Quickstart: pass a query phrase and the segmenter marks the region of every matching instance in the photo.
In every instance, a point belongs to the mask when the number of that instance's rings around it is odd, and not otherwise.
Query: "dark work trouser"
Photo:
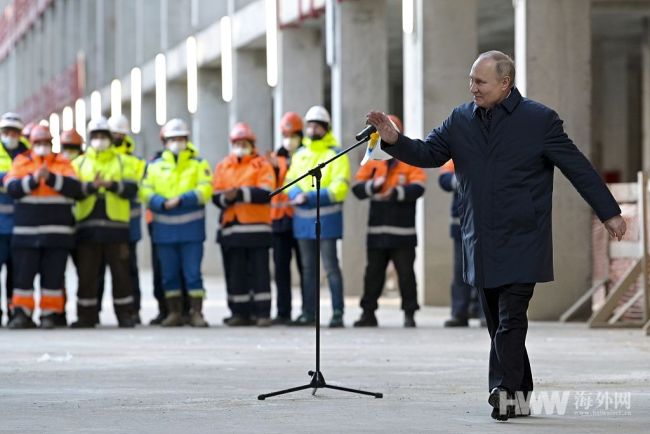
[[[489,390],[501,386],[512,392],[520,391],[527,392],[534,390],[531,369],[525,343],[528,325],[527,312],[528,306],[533,294],[535,283],[528,284],[512,284],[494,288],[479,288],[479,296],[484,312],[491,341],[489,368]]]
[[[300,254],[297,241],[294,237],[292,231],[281,232],[273,233],[273,246],[274,274],[277,292],[276,300],[277,312],[277,317],[287,318],[291,317],[292,302],[291,281],[291,267],[292,251],[294,251],[297,262],[302,290],[302,269],[300,259]]]
[[[141,296],[139,280],[139,273],[137,255],[137,242],[129,242],[129,271],[133,285],[134,305],[135,312],[140,312],[141,302]],[[98,276],[98,310],[101,311],[102,302],[105,284],[105,276],[107,261],[103,257]]]
[[[134,311],[134,300],[131,276],[129,270],[129,247],[128,242],[105,243],[89,241],[80,241],[77,247],[77,268],[79,280],[77,307],[79,321],[96,323],[98,319],[98,305],[97,301],[98,285],[98,276],[101,263],[105,259],[110,269],[112,280],[113,302],[115,312],[118,319],[133,315]]]
[[[479,316],[480,312],[474,311],[479,309],[477,297],[477,289],[464,282],[463,277],[462,243],[460,237],[454,237],[454,269],[453,278],[451,286],[451,311],[452,317],[460,319],[466,319],[472,316]]]
[[[384,249],[367,249],[367,263],[364,278],[364,290],[360,305],[364,311],[373,312],[378,308],[378,300],[381,295],[384,288],[386,271],[389,261],[392,261],[397,272],[399,289],[401,294],[402,302],[402,309],[406,312],[412,313],[419,309],[417,298],[416,280],[414,272],[415,247],[408,247],[404,248]]]
[[[224,247],[229,304],[231,308],[233,315],[245,317],[270,318],[271,296],[269,262],[269,249],[265,247],[229,247]]]
[[[5,286],[6,302],[9,317],[11,314],[13,287],[14,287],[13,280],[13,272],[11,258],[11,234],[2,234],[0,237],[0,272],[3,265],[6,265],[6,279]],[[2,312],[0,304],[0,316]],[[1,304],[1,296],[0,298],[0,302]]]
[[[36,275],[39,275],[41,295],[40,300],[41,316],[64,313],[65,307],[65,296],[62,284],[69,252],[68,248],[52,247],[38,247],[34,248],[22,247],[13,247],[12,252],[14,269],[14,277],[15,287],[13,297],[13,308],[21,308],[30,316],[34,309],[34,282]]]

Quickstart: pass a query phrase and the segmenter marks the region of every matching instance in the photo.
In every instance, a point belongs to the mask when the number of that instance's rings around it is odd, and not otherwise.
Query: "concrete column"
[[[404,113],[406,134],[412,137],[425,137],[431,129],[441,124],[449,115],[454,107],[470,99],[467,79],[471,66],[477,55],[477,1],[451,2],[443,0],[417,0],[414,33],[404,35]],[[453,263],[453,245],[449,233],[451,194],[440,189],[437,182],[438,170],[429,170],[425,197],[419,201],[417,213],[419,246],[416,266],[420,296],[423,302],[430,305],[448,305],[450,300],[450,287]],[[454,34],[454,43],[450,44],[448,38],[450,34]]]
[[[279,81],[274,91],[274,143],[278,144],[281,137],[279,125],[280,119],[286,111],[294,111],[303,116],[310,107],[317,104],[323,105],[323,87],[324,54],[322,48],[319,30],[305,27],[285,28],[279,32]]]
[[[589,0],[545,0],[525,1],[519,0],[516,12],[522,14],[515,24],[517,52],[524,55],[517,59],[518,77],[524,80],[526,96],[547,105],[557,111],[564,122],[565,130],[582,152],[589,158],[591,153],[590,113],[591,105],[591,21]],[[555,282],[538,286],[538,296],[533,298],[529,312],[530,318],[538,320],[555,320],[591,286],[592,226],[592,211],[558,170],[555,179],[553,208],[555,256]]]
[[[116,18],[115,23],[115,77],[121,77],[129,73],[130,69],[138,63],[136,57],[136,42],[135,44],[136,33],[139,32],[137,24],[137,15],[138,3],[131,0],[119,0],[115,5],[115,14]]]
[[[644,23],[644,35],[642,45],[642,119],[643,170],[650,173],[650,24],[647,19]]]
[[[175,118],[179,118],[186,122],[190,127],[190,115],[187,109],[187,86],[186,81],[176,80],[174,81],[168,81],[166,90],[167,98],[167,115],[166,119],[169,120]]]
[[[229,120],[230,126],[239,121],[244,121],[250,124],[257,137],[257,148],[262,152],[266,152],[272,148],[273,115],[272,90],[266,83],[266,55],[264,49],[238,49],[233,57],[234,81],[233,99],[230,104]]]
[[[174,47],[185,39],[188,35],[192,33],[191,20],[191,0],[174,0],[172,1],[168,1],[167,8],[167,43],[168,48]]]
[[[200,148],[200,155],[209,161],[212,170],[229,152],[228,139],[228,104],[221,99],[221,76],[220,69],[214,68],[199,68],[198,73],[199,98],[197,111],[192,117],[192,139]],[[223,274],[223,269],[219,245],[215,242],[220,210],[210,202],[206,207],[207,212],[206,221],[207,239],[205,243],[205,251],[203,265],[204,274]]]
[[[141,42],[141,53],[137,53],[143,57],[138,62],[145,62],[153,59],[155,55],[163,50],[160,45],[161,39],[161,19],[160,12],[161,2],[158,0],[137,0],[142,3],[138,7],[140,22],[136,29],[138,36],[136,40]]]
[[[354,144],[355,134],[364,126],[365,116],[370,109],[387,109],[388,99],[388,63],[386,59],[388,50],[388,36],[384,25],[386,6],[384,1],[359,0],[352,2],[336,2],[334,6],[334,38],[331,91],[333,131],[342,148]],[[366,254],[366,233],[368,214],[368,201],[359,202],[350,191],[344,205],[344,234],[340,258],[342,267],[346,295],[360,295],[363,288],[363,276]],[[351,173],[352,178],[359,167],[359,163],[366,148],[349,153]]]

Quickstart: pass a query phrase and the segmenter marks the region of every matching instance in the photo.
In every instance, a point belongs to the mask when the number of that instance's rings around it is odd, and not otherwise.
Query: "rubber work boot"
[[[378,323],[377,319],[373,311],[364,311],[361,316],[360,319],[353,323],[353,327],[377,327]]]
[[[24,310],[20,308],[15,308],[12,318],[9,322],[7,326],[10,329],[27,329],[36,328],[36,325],[32,319]]]
[[[343,312],[339,310],[334,310],[333,314],[330,321],[329,326],[331,328],[342,328],[344,327],[343,316]]]
[[[45,315],[41,316],[40,321],[39,327],[42,329],[53,329],[57,326],[56,319],[56,314],[47,314],[49,315]]]
[[[193,327],[208,327],[209,325],[203,317],[202,313],[202,309],[203,299],[198,297],[192,297],[190,303],[190,312],[189,325]]]
[[[167,317],[162,321],[161,325],[164,327],[178,327],[184,324],[182,316],[182,301],[181,297],[178,296],[174,297],[166,298],[166,302],[168,311]]]

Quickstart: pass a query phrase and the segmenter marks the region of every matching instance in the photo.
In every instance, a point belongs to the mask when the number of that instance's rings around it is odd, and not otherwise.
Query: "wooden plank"
[[[626,273],[619,283],[614,287],[612,291],[608,296],[603,306],[599,310],[594,313],[589,321],[589,325],[592,327],[599,323],[602,323],[608,325],[608,320],[618,305],[620,300],[628,290],[642,272],[642,261],[639,257]]]
[[[625,329],[629,329],[634,328],[639,329],[643,327],[644,323],[640,321],[628,321],[626,322],[619,322],[612,324],[607,323],[609,322],[599,322],[592,325],[590,323],[590,328],[608,328]]]
[[[608,280],[604,279],[597,282],[583,295],[570,307],[560,316],[560,322],[568,322],[573,315],[579,310],[583,308],[588,302],[591,302],[593,295],[597,289],[604,285]]]
[[[607,185],[614,197],[618,203],[632,203],[637,202],[638,198],[638,187],[637,183],[613,183]]]
[[[639,288],[637,292],[624,304],[618,308],[617,308],[615,312],[609,320],[608,322],[611,324],[615,323],[620,320],[627,311],[629,309],[645,294],[642,288]]]
[[[650,319],[645,325],[643,328],[644,332],[646,336],[650,336]]]
[[[609,243],[609,259],[619,259],[638,258],[642,256],[643,252],[642,243],[639,241],[622,240],[621,242],[613,241]]]

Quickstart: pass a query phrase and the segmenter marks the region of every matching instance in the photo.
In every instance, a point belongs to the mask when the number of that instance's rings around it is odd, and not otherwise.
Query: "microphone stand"
[[[317,255],[315,255],[316,267],[315,277],[317,292],[315,299],[315,319],[316,341],[316,351],[315,370],[307,372],[311,379],[310,383],[300,386],[265,394],[258,395],[258,400],[264,400],[270,397],[286,394],[307,389],[313,389],[312,396],[319,389],[325,388],[337,390],[382,398],[383,394],[348,388],[327,384],[320,369],[320,247],[321,233],[320,210],[320,193],[322,173],[322,169],[330,163],[335,160],[368,141],[370,137],[370,134],[364,137],[357,137],[358,142],[337,154],[331,158],[319,164],[288,184],[270,193],[271,198],[308,176],[312,176],[316,182],[316,220],[315,224],[316,246]]]

